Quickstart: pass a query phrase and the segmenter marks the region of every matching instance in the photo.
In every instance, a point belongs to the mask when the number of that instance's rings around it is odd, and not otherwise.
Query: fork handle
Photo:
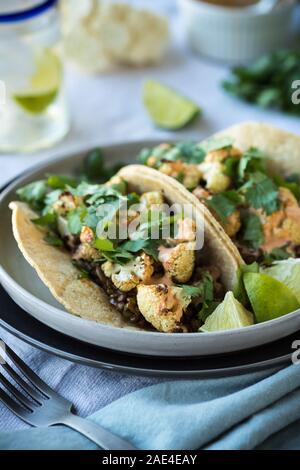
[[[103,428],[95,423],[91,421],[70,413],[61,421],[61,423],[77,431],[82,434],[95,443],[100,447],[105,450],[137,450],[133,445]]]

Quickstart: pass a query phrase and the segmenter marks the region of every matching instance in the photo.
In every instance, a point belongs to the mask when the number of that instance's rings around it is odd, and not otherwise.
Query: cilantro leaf
[[[244,153],[239,161],[238,168],[238,177],[240,181],[244,180],[246,172],[252,173],[255,172],[265,172],[265,164],[266,158],[265,154],[255,147],[251,147]]]
[[[108,239],[104,238],[97,238],[94,243],[94,247],[101,251],[105,251],[112,252],[116,251],[114,247],[114,245],[112,241]]]
[[[72,187],[76,187],[78,182],[77,181],[77,180],[68,176],[56,175],[48,175],[47,183],[49,187],[53,188],[54,189],[64,189],[69,186]]]
[[[106,161],[103,153],[100,148],[95,148],[89,152],[86,156],[84,161],[84,165],[83,176],[89,181],[93,181],[104,182],[108,180],[119,171],[119,169],[124,165],[121,163],[119,163],[110,168],[107,168]]]
[[[237,206],[241,201],[239,194],[235,191],[225,191],[225,192],[218,194],[213,195],[210,199],[207,200],[207,205],[215,212],[222,222],[227,222],[227,217],[231,215],[236,210]]]
[[[271,265],[274,261],[283,260],[287,259],[291,257],[291,254],[286,251],[286,248],[282,247],[280,248],[276,248],[272,250],[272,251],[268,253],[264,253],[264,259],[263,264],[267,265]]]
[[[39,209],[47,193],[48,189],[46,180],[40,180],[29,184],[17,190],[17,194],[21,200],[27,203],[32,207],[36,209]]]
[[[63,241],[57,236],[51,233],[49,233],[44,237],[44,241],[48,244],[52,246],[58,247],[62,247],[63,245]]]
[[[146,165],[148,160],[152,153],[152,149],[146,148],[145,148],[141,150],[137,157],[137,161],[142,164]]]
[[[86,214],[86,209],[83,207],[79,207],[69,212],[67,216],[68,225],[68,229],[70,233],[76,235],[80,233],[83,225],[83,221]]]
[[[189,142],[185,141],[187,142],[179,142],[176,146],[179,150],[181,154],[182,158],[183,161],[189,163],[193,164],[197,164],[202,163],[205,157],[205,152],[202,147],[198,144],[194,142]]]
[[[279,204],[279,192],[277,187],[271,178],[262,173],[258,172],[251,175],[250,180],[242,187],[242,191],[246,190],[245,191],[245,198],[248,204],[252,207],[259,209],[263,209],[266,214],[269,215],[278,210]]]
[[[142,250],[143,251],[150,256],[151,256],[156,260],[158,260],[158,250],[159,242],[158,240],[144,239],[139,239],[137,240],[131,240],[127,241],[121,245],[120,245],[119,249],[127,251],[132,253],[136,253]]]
[[[203,152],[208,153],[214,151],[232,147],[233,143],[234,143],[234,139],[228,136],[223,136],[225,137],[214,138],[208,139],[206,142],[202,143],[201,148],[205,151]]]
[[[246,217],[243,217],[243,240],[247,242],[252,248],[257,249],[262,244],[264,239],[262,225],[259,217],[255,214],[247,213]]]
[[[201,296],[203,293],[203,288],[202,286],[184,285],[179,285],[183,290],[183,294],[185,297],[189,297],[192,298]]]
[[[45,214],[40,217],[33,219],[32,220],[33,223],[40,226],[52,226],[56,223],[57,217],[55,213],[48,213],[46,214]]]

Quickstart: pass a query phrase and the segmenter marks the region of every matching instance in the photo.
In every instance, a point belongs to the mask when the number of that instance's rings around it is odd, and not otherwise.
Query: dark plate
[[[292,345],[293,341],[300,338],[300,332],[270,344],[253,349],[231,354],[206,357],[180,357],[160,358],[125,354],[91,345],[72,338],[58,332],[37,321],[15,304],[1,286],[0,289],[0,303],[1,307],[0,318],[0,325],[14,335],[36,347],[69,360],[93,367],[102,368],[132,374],[186,378],[191,377],[216,376],[225,376],[244,373],[267,368],[286,365],[291,361]]]

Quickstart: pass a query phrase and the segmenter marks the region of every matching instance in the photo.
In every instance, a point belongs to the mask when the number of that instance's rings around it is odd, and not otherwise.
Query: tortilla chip
[[[23,255],[30,265],[34,268],[41,279],[50,290],[53,296],[64,306],[66,310],[74,314],[83,318],[118,327],[131,327],[123,319],[119,312],[110,304],[104,291],[97,285],[88,279],[81,279],[79,270],[71,263],[70,253],[67,250],[49,245],[44,241],[45,231],[32,223],[32,220],[38,216],[24,203],[20,202],[11,202],[9,206],[13,212],[12,217],[13,234]]]

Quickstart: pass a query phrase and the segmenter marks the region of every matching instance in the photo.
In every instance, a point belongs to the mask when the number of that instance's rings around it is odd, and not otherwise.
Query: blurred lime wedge
[[[61,84],[62,70],[61,64],[59,59],[50,49],[44,49],[37,52],[34,59],[35,65],[35,73],[30,79],[28,87],[26,89],[19,91],[13,95],[13,99],[26,111],[35,114],[39,114],[45,111],[50,104],[54,101],[58,93]]]
[[[267,268],[263,268],[263,272],[276,279],[280,281],[284,284],[290,288],[297,298],[300,303],[300,259],[289,258],[291,259],[274,262],[272,266]]]
[[[144,103],[154,123],[159,127],[173,130],[180,129],[186,125],[201,111],[197,104],[175,92],[171,89],[155,81],[149,80],[144,84]]]
[[[288,287],[281,282],[264,273],[246,273],[243,278],[246,291],[258,322],[264,322],[281,316],[296,310],[300,307],[300,305],[296,297],[289,287]]]
[[[200,331],[207,332],[211,332],[215,331],[233,329],[253,325],[254,321],[252,313],[247,310],[238,300],[236,300],[232,292],[228,292],[225,297],[223,301],[216,309],[206,320],[204,324],[200,329]]]

